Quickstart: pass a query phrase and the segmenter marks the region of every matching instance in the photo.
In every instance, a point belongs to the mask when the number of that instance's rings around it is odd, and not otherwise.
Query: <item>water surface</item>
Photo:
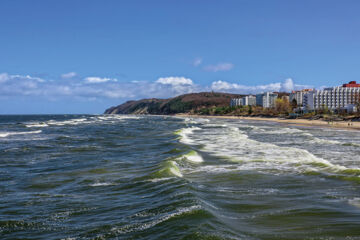
[[[49,115],[29,116],[0,116],[0,239],[360,239],[360,132],[321,128],[300,127],[266,122],[237,120],[118,115]]]

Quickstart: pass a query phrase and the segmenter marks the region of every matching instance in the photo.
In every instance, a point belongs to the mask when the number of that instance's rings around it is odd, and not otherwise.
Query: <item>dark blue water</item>
[[[200,119],[148,116],[88,115],[43,115],[39,116],[0,116],[0,239],[360,239],[360,133],[340,130],[289,126],[272,123],[219,119]]]

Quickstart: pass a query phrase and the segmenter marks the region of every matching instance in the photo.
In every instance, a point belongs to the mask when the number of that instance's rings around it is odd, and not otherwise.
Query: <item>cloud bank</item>
[[[257,93],[267,91],[288,91],[310,87],[296,84],[289,78],[282,82],[272,83],[264,85],[250,86],[220,80],[212,82],[210,85],[200,85],[195,83],[192,79],[182,76],[175,76],[161,77],[154,81],[141,81],[121,82],[114,78],[106,77],[100,77],[90,76],[92,77],[79,78],[77,74],[66,74],[61,75],[61,79],[45,79],[28,75],[11,75],[7,73],[0,73],[0,98],[9,98],[21,96],[42,97],[52,100],[68,98],[85,99],[119,99],[124,100],[131,99],[150,98],[154,97],[159,98],[167,98],[182,94],[195,92],[208,91],[226,92],[247,94],[248,93]],[[63,81],[65,75],[68,81]]]
[[[213,82],[211,85],[211,89],[215,91],[218,91],[236,93],[246,94],[253,93],[253,94],[270,91],[275,92],[289,92],[293,90],[298,90],[306,88],[310,88],[310,86],[305,85],[301,85],[295,84],[291,78],[287,78],[284,82],[270,83],[270,84],[251,86],[243,85],[235,83],[230,83],[225,81],[221,81],[221,80]]]

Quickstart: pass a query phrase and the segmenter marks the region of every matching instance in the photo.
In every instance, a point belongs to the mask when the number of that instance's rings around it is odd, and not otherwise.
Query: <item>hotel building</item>
[[[294,99],[295,100],[296,100],[297,105],[299,106],[303,106],[303,98],[305,94],[313,91],[313,89],[302,89],[304,90],[296,91],[292,91],[290,94],[289,98],[289,102],[292,103]]]
[[[354,81],[347,83],[341,86],[329,88],[325,88],[324,90],[314,91],[309,92],[303,95],[303,106],[310,110],[314,110],[321,109],[326,107],[331,110],[345,109],[352,112],[357,109],[355,109],[356,104],[359,100],[360,94],[360,84],[358,84]]]

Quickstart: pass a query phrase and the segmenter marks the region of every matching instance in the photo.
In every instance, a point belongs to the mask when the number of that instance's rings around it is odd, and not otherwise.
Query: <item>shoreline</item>
[[[247,120],[259,121],[274,122],[288,124],[290,125],[303,126],[317,127],[332,128],[350,130],[355,130],[359,131],[360,129],[360,122],[341,121],[329,122],[322,120],[295,119],[270,118],[260,117],[255,117],[233,116],[222,116],[202,115],[180,114],[175,114],[175,116],[182,117],[208,118],[232,119]],[[350,123],[351,125],[348,124]]]

